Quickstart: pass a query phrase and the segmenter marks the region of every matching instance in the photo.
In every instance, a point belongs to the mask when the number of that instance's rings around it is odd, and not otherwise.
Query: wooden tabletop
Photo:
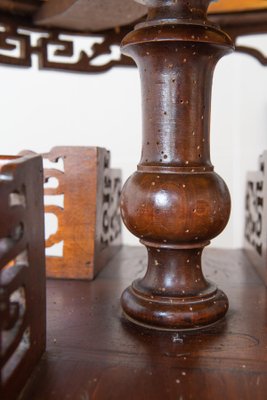
[[[204,260],[206,275],[217,283],[227,294],[230,300],[230,310],[225,320],[205,331],[185,333],[152,331],[136,327],[122,318],[119,300],[122,291],[133,279],[142,275],[145,271],[146,257],[144,249],[125,247],[99,275],[94,282],[48,280],[47,289],[47,309],[48,325],[47,350],[22,396],[22,400],[68,400],[190,400],[262,400],[266,399],[267,385],[267,290],[241,251],[225,250],[206,250]]]

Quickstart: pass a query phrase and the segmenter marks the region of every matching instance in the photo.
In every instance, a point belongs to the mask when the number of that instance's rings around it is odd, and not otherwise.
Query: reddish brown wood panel
[[[0,380],[0,396],[2,400],[11,400],[16,398],[27,380],[45,348],[46,325],[45,284],[44,224],[43,195],[43,189],[42,182],[43,178],[42,161],[40,156],[20,157],[1,157],[0,156],[0,367],[1,371]]]
[[[110,168],[110,155],[107,150],[95,147],[55,147],[48,153],[43,154],[44,160],[48,160],[52,163],[50,167],[44,169],[44,179],[48,186],[44,191],[45,196],[51,196],[45,206],[45,213],[57,216],[58,230],[46,240],[46,248],[51,248],[56,245],[60,245],[63,249],[62,254],[46,257],[46,269],[48,277],[76,279],[93,279],[101,268],[105,265],[120,248],[121,242],[121,223],[119,211],[119,204],[121,185],[121,171]],[[60,203],[56,205],[53,201],[55,195]],[[54,180],[52,187],[48,185]]]
[[[221,288],[226,292],[230,302],[230,309],[225,319],[213,327],[197,332],[159,332],[136,327],[123,319],[120,304],[120,292],[133,280],[143,276],[146,269],[146,254],[144,249],[125,247],[99,275],[97,280],[90,282],[48,280],[48,331],[47,352],[35,372],[29,385],[24,393],[23,400],[50,400],[54,399],[89,400],[190,400],[262,400],[266,398],[267,382],[267,290],[241,251],[225,250],[205,250],[203,263],[205,272],[209,280],[216,280]]]

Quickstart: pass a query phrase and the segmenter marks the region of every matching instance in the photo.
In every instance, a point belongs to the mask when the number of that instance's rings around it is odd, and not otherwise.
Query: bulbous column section
[[[144,278],[136,281],[123,293],[121,302],[125,315],[135,323],[158,329],[194,329],[204,327],[217,321],[224,316],[228,308],[227,296],[204,278],[201,267],[201,256],[203,248],[224,229],[229,217],[230,209],[230,195],[224,182],[213,170],[209,150],[210,110],[213,72],[217,62],[222,56],[234,48],[228,36],[210,23],[206,18],[209,0],[174,1],[142,0],[149,8],[147,21],[138,25],[134,31],[127,35],[122,44],[122,52],[136,60],[140,73],[142,86],[143,116],[143,139],[142,154],[138,169],[128,180],[123,189],[121,201],[121,211],[124,222],[130,231],[139,238],[148,249],[148,268]]]

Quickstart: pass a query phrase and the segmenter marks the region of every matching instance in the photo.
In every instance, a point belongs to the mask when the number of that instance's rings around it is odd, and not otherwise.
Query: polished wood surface
[[[119,302],[121,292],[132,280],[144,275],[147,262],[144,248],[125,247],[99,275],[94,282],[61,281],[47,280],[48,328],[47,351],[24,392],[22,400],[126,400],[182,400],[265,400],[267,389],[267,291],[264,285],[242,252],[238,250],[219,250],[207,249],[204,253],[204,269],[208,278],[217,281],[219,285],[228,295],[230,302],[230,309],[225,319],[213,327],[202,331],[187,333],[154,331],[135,326],[123,318]]]
[[[191,2],[193,9],[188,10],[188,4],[180,2],[173,3],[156,0],[146,0],[149,10],[146,22],[138,24],[135,30],[128,34],[122,42],[122,52],[135,60],[140,72],[142,89],[143,121],[143,142],[141,159],[137,171],[127,181],[122,191],[121,208],[122,216],[126,226],[148,248],[148,269],[146,275],[142,280],[136,281],[122,294],[122,305],[126,315],[137,323],[163,329],[192,329],[211,324],[224,316],[228,308],[228,302],[224,293],[205,279],[201,269],[201,255],[204,247],[223,230],[228,220],[230,211],[230,196],[225,183],[214,171],[210,159],[210,110],[212,81],[214,68],[221,57],[233,50],[229,37],[217,28],[210,26],[205,16],[210,0],[195,0]]]

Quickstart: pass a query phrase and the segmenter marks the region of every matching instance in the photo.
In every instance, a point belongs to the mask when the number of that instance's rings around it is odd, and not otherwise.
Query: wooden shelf
[[[226,292],[230,301],[230,309],[225,320],[214,326],[200,332],[182,333],[152,331],[136,327],[122,318],[119,300],[122,292],[133,279],[143,275],[146,264],[146,254],[142,247],[125,247],[99,275],[94,282],[49,280],[47,287],[48,310],[47,308],[48,326],[47,351],[35,371],[22,396],[22,400],[48,400],[52,399],[91,400],[183,400],[236,399],[249,400],[262,400],[266,398],[267,384],[267,290],[241,250],[206,250],[204,258],[205,274]]]

